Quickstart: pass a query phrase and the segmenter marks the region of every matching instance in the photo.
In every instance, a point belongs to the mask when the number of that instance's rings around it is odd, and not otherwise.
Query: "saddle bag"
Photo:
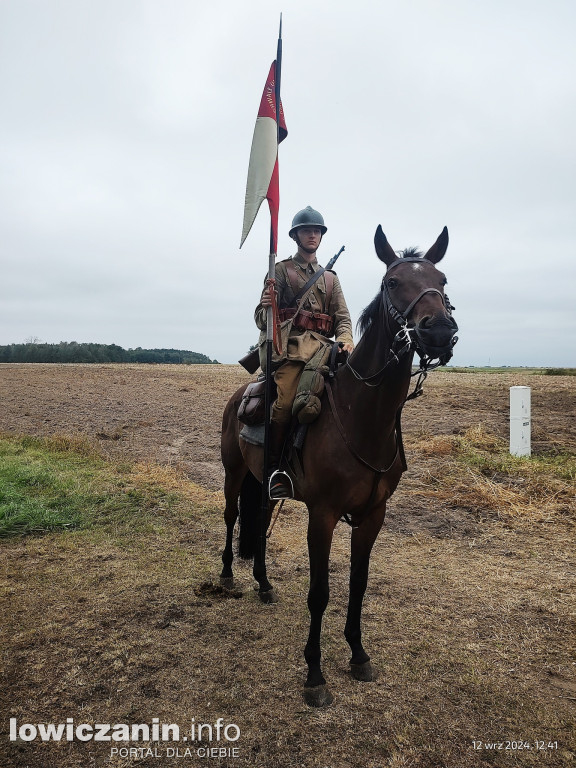
[[[256,426],[264,423],[265,419],[265,391],[266,383],[264,378],[259,379],[249,384],[244,393],[238,410],[237,417],[239,421],[249,426]]]
[[[300,424],[308,424],[317,419],[321,411],[321,399],[325,384],[324,377],[330,372],[327,365],[333,345],[329,342],[323,343],[318,351],[305,366],[302,373],[298,384],[296,396],[292,408],[292,414],[297,417]]]

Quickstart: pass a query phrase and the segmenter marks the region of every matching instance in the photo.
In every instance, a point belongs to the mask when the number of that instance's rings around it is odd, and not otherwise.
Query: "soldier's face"
[[[322,230],[318,227],[301,227],[297,232],[301,247],[308,252],[315,252],[320,244],[322,236]]]

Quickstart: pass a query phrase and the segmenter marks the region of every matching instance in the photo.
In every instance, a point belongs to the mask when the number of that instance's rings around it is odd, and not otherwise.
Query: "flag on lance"
[[[287,135],[287,131],[281,100],[279,106],[279,113],[277,117],[276,102],[276,60],[271,66],[261,100],[253,136],[249,165],[245,199],[243,228],[240,246],[241,248],[249,233],[264,199],[268,200],[271,218],[271,252],[276,253],[277,243],[279,200],[278,145]]]

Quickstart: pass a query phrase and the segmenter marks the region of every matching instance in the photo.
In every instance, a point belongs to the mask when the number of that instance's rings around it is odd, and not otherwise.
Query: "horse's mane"
[[[357,323],[357,330],[361,336],[364,334],[372,324],[379,316],[384,301],[382,289],[371,302],[361,313]],[[411,247],[398,252],[398,258],[411,257],[423,258],[424,254],[415,247]]]

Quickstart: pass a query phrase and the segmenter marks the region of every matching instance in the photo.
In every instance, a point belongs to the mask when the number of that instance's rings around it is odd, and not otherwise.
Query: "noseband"
[[[386,279],[392,269],[407,262],[421,263],[425,262],[435,266],[432,262],[422,257],[409,256],[397,259],[390,264],[382,281],[381,287],[387,311],[386,322],[390,336],[392,336],[392,330],[389,324],[389,316],[401,327],[393,337],[389,357],[384,366],[377,373],[367,377],[363,377],[350,365],[348,357],[347,365],[357,379],[364,382],[369,386],[378,386],[382,382],[382,378],[376,383],[369,383],[384,374],[385,369],[393,362],[398,363],[402,357],[410,351],[416,351],[420,358],[420,368],[411,376],[419,376],[415,389],[407,399],[412,399],[422,394],[422,384],[429,371],[447,362],[441,358],[435,361],[428,357],[420,347],[415,327],[408,327],[408,320],[414,308],[425,295],[432,293],[438,294],[441,298],[447,313],[450,317],[454,308],[451,304],[447,295],[434,288],[425,289],[413,300],[403,312],[399,311],[392,301],[386,283]],[[456,343],[458,337],[454,337],[452,344]]]

